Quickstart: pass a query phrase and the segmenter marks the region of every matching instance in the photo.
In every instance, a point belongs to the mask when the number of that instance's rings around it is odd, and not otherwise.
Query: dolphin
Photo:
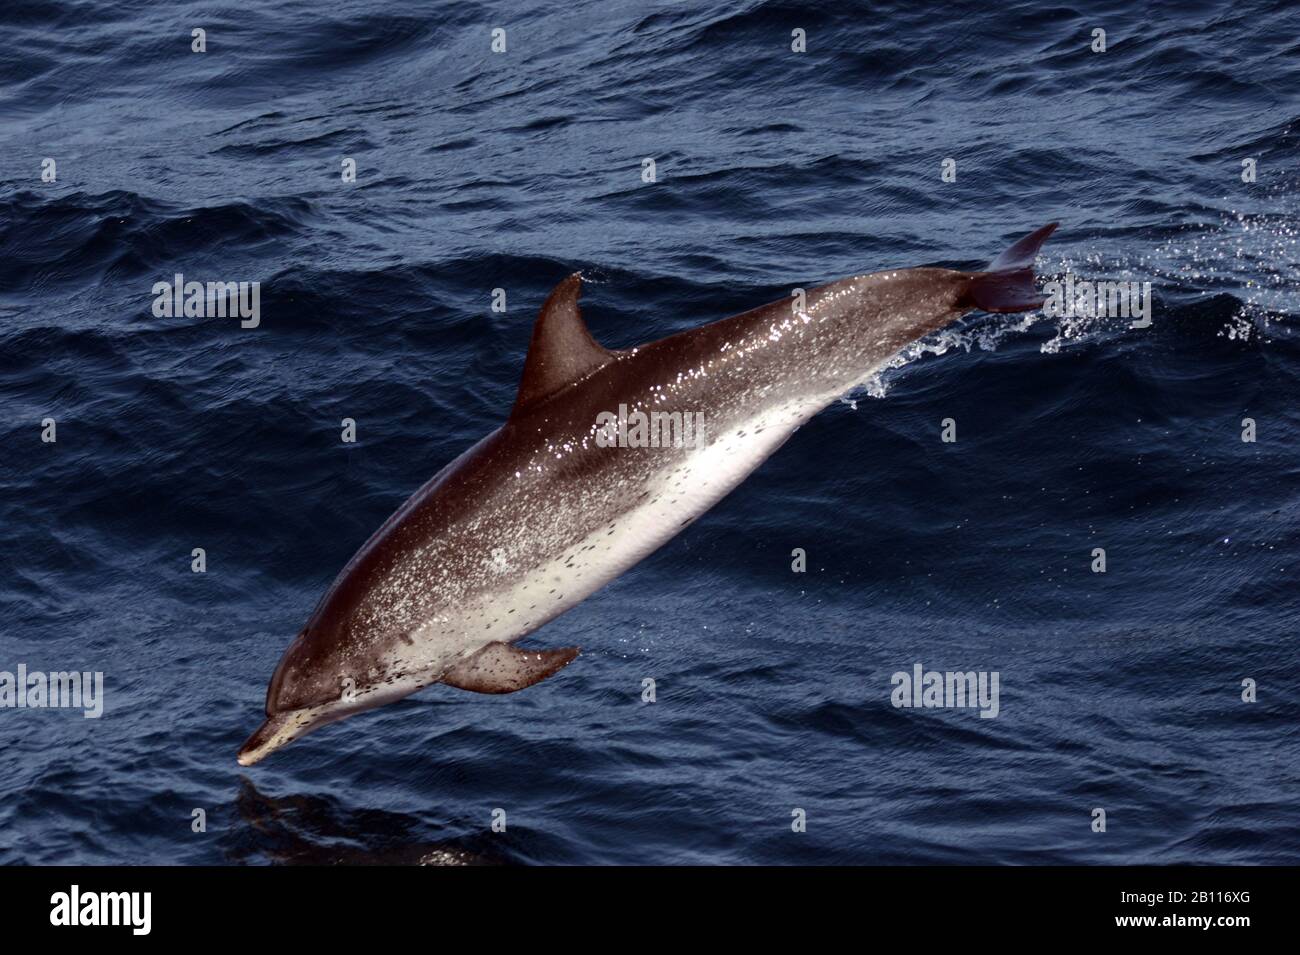
[[[804,300],[782,300],[641,346],[609,351],[594,340],[579,314],[580,274],[569,275],[551,292],[536,319],[515,402],[505,423],[444,467],[379,528],[342,570],[281,658],[267,688],[265,721],[240,748],[238,763],[248,766],[321,725],[388,703],[437,682],[479,693],[513,693],[555,674],[578,656],[578,648],[520,649],[511,645],[577,604],[671,539],[738,485],[812,416],[877,373],[899,350],[973,310],[1013,312],[1040,308],[1045,297],[1035,291],[1033,263],[1054,222],[1020,239],[980,272],[927,267],[891,270],[850,277],[807,292]]]

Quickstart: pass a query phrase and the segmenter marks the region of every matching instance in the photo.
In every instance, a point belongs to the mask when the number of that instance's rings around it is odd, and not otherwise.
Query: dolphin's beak
[[[283,746],[322,726],[342,718],[355,710],[326,704],[306,707],[269,715],[259,728],[245,741],[236,758],[241,766],[253,765]]]
[[[294,712],[269,716],[255,732],[245,741],[237,756],[238,763],[242,766],[250,766],[260,761],[272,752],[301,735],[302,723],[294,719]]]

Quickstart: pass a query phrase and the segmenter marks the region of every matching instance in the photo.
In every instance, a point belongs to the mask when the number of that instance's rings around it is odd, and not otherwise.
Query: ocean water
[[[17,0],[0,6],[0,667],[104,672],[105,713],[0,708],[0,863],[1294,863],[1300,860],[1300,586],[1300,270],[1297,147],[1300,142],[1300,13],[1288,2],[912,4],[656,3],[170,3]],[[873,385],[815,418],[728,499],[642,564],[529,638],[537,646],[581,645],[584,655],[560,674],[521,693],[488,698],[439,686],[314,733],[246,770],[234,753],[261,718],[266,683],[280,654],[347,559],[411,491],[507,415],[537,308],[555,282],[581,268],[592,333],[612,348],[643,343],[849,274],[926,264],[978,267],[1023,233],[1056,219],[1040,273],[1153,283],[1150,328],[1126,320],[974,315],[904,356]],[[1001,711],[895,709],[891,675],[925,669],[998,671]],[[260,321],[153,316],[153,283],[187,279],[261,282]],[[207,52],[190,52],[192,28],[206,29]],[[341,419],[357,421],[357,443],[340,441]],[[492,312],[492,289],[507,289],[507,312]]]

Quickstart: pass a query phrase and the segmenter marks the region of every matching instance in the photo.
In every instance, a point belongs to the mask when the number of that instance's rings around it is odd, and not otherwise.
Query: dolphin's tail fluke
[[[1014,312],[1039,309],[1044,301],[1044,296],[1035,290],[1033,265],[1041,245],[1055,229],[1058,223],[1053,222],[1020,239],[989,264],[984,272],[970,273],[968,285],[959,302],[961,306],[997,313]]]

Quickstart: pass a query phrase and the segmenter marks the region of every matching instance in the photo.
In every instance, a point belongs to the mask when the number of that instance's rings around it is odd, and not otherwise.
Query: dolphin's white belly
[[[473,654],[492,641],[513,642],[576,605],[669,540],[738,485],[829,400],[822,395],[791,401],[729,426],[703,446],[683,454],[666,451],[673,463],[647,476],[645,484],[628,488],[629,509],[606,521],[552,559],[527,569],[513,566],[504,558],[497,569],[502,585],[447,615],[441,615],[416,633],[413,645],[396,649],[405,659],[399,669],[424,671],[424,684],[433,681],[450,662]],[[576,522],[582,518],[556,514],[556,523]],[[449,624],[462,636],[447,640]]]

